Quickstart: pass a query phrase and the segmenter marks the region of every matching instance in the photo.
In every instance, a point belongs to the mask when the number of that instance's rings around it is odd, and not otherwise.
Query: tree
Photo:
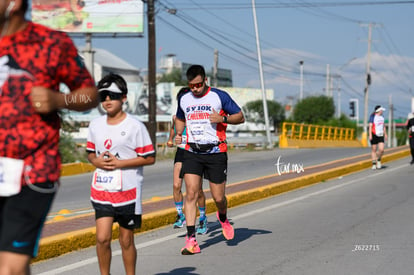
[[[348,128],[352,128],[357,129],[357,124],[355,120],[351,120],[348,116],[342,113],[339,119],[337,118],[332,118],[324,123],[327,126],[341,127]]]
[[[335,108],[333,98],[322,95],[320,96],[315,96],[307,97],[297,103],[295,106],[293,114],[294,121],[299,122],[307,123],[309,124],[313,124],[321,122],[325,122],[329,120],[334,117],[335,112]]]
[[[187,81],[182,79],[181,69],[177,68],[173,68],[171,72],[167,74],[163,74],[158,80],[158,82],[174,82],[176,86],[185,86],[187,85]]]
[[[246,120],[258,123],[265,123],[263,104],[263,100],[257,100],[255,101],[247,102],[243,109],[244,115],[246,116]],[[267,100],[267,103],[269,119],[272,121],[275,131],[281,122],[285,120],[285,111],[282,105],[275,101]]]
[[[61,122],[61,127],[59,143],[59,151],[62,159],[62,163],[83,162],[88,162],[87,158],[86,149],[78,147],[75,141],[70,134],[71,133],[79,130],[80,125],[72,120],[68,114],[68,110],[60,110]]]

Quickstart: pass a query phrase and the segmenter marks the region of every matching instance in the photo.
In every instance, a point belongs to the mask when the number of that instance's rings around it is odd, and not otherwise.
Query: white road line
[[[230,219],[237,220],[249,217],[253,215],[271,210],[278,208],[300,201],[322,194],[359,182],[361,182],[361,179],[356,179],[334,186],[305,195],[292,199],[262,208],[248,212],[235,216]],[[97,263],[97,257],[93,257],[73,264],[67,265],[62,267],[38,274],[39,275],[54,275],[73,270],[93,263]],[[183,234],[183,232],[179,232],[154,240],[135,245],[138,250],[154,245],[158,244],[174,239]],[[369,178],[380,176],[386,172],[388,173],[406,167],[406,165],[402,165],[392,168],[388,168],[382,172],[375,171],[375,173],[370,175],[365,176],[364,179]],[[117,250],[112,253],[113,256],[118,256],[122,254],[122,250]]]
[[[231,219],[239,219],[248,217],[255,214],[260,213],[277,208],[284,206],[315,196],[322,194],[353,184],[357,182],[361,182],[361,179],[356,179],[334,186],[330,187],[305,195],[273,205],[255,210],[236,216]],[[383,172],[375,172],[375,174],[372,174],[364,177],[364,179],[379,176],[385,173],[385,169]],[[406,165],[402,165],[397,167],[391,168],[387,168],[386,172],[388,173],[392,171],[397,170],[404,167]]]

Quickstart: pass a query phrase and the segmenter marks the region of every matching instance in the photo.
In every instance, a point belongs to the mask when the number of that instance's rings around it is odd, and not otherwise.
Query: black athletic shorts
[[[136,229],[141,227],[142,219],[142,215],[135,215],[135,203],[123,206],[118,207],[114,207],[111,205],[101,204],[92,202],[93,207],[95,210],[95,218],[96,220],[102,217],[114,217],[114,222],[118,222],[121,227],[132,230]]]
[[[186,151],[185,150],[183,164],[181,172],[182,175],[187,174],[195,174],[201,176],[213,183],[219,184],[224,183],[227,179],[227,163],[228,159],[227,157],[227,153],[202,154],[198,154]]]
[[[374,134],[372,134],[372,139],[370,141],[371,145],[374,145],[380,143],[384,143],[384,136],[378,136]]]
[[[185,149],[177,148],[177,149],[174,160],[174,165],[177,162],[181,162],[181,164],[184,160],[184,155]]]
[[[58,182],[47,182],[43,183],[38,183],[28,186],[23,186],[20,192],[16,195],[8,197],[0,197],[0,251],[5,251],[28,255],[32,257],[36,257],[38,252],[38,247],[42,229],[47,215],[49,211],[58,188]]]

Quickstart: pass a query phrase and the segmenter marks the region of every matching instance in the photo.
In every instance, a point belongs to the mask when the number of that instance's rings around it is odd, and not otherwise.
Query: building
[[[108,51],[104,49],[95,48],[93,51],[93,58],[94,62],[93,67],[93,76],[96,81],[100,79],[104,76],[110,73],[115,73],[123,76],[127,82],[143,82],[144,80],[141,75],[141,71],[129,63]],[[84,51],[80,52],[81,57],[84,57]],[[90,68],[90,65],[87,64],[87,67]]]

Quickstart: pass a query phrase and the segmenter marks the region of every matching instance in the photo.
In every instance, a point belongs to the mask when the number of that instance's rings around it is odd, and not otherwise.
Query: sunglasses
[[[197,83],[188,83],[189,88],[192,89],[196,88],[200,88],[204,85],[204,81]]]
[[[100,98],[100,102],[102,102],[106,101],[107,96],[109,96],[110,100],[120,100],[122,98],[123,94],[119,93],[112,92],[108,91],[101,91],[99,94]]]

